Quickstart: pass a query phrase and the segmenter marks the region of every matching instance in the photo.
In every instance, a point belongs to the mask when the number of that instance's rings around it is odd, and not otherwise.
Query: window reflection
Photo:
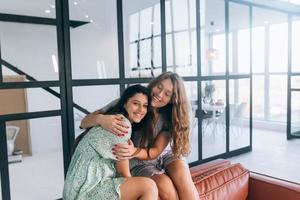
[[[166,2],[166,28],[167,36],[166,34],[167,58],[167,70],[176,72],[183,76],[192,76],[197,74],[197,67],[196,62],[197,58],[196,49],[196,28],[195,19],[191,19],[195,16],[195,0],[172,0]]]
[[[233,53],[229,52],[229,59],[232,59],[232,67],[230,62],[230,67],[229,73],[233,74],[250,73],[250,35],[249,8],[248,6],[232,2],[229,2],[229,31],[231,35],[233,44],[229,43],[229,45],[232,45],[232,49]]]
[[[292,22],[292,72],[300,72],[300,57],[297,55],[300,51],[300,20],[296,20]]]
[[[70,29],[71,50],[72,76],[73,79],[94,79],[117,78],[119,77],[118,40],[117,23],[116,1],[105,0],[103,1],[92,0],[88,1],[83,1],[75,5],[73,1],[69,0],[70,19],[75,19],[86,22],[87,24],[74,28]],[[98,10],[95,12],[95,7]]]
[[[300,76],[292,76],[291,79],[291,88],[294,89],[300,89]]]
[[[198,110],[197,103],[198,103],[197,98],[197,82],[193,81],[194,82],[189,82],[185,81],[184,83],[188,99],[190,100],[190,106],[191,104],[190,111],[190,140],[191,152],[189,156],[188,157],[188,162],[191,162],[199,160],[198,159],[198,136],[199,138],[198,129],[198,119],[196,116],[197,108]]]
[[[209,62],[211,62],[211,69],[210,74],[225,74],[226,68],[226,38],[225,34],[218,34],[212,36],[212,48],[215,49],[216,49],[217,53],[216,57],[212,58],[214,59],[209,59]],[[229,71],[232,71],[232,34],[229,34],[229,55],[231,55],[229,59],[229,67],[230,67]]]
[[[155,1],[147,4],[141,1],[124,0],[123,6],[124,12],[123,18],[124,28],[124,34],[125,46],[124,50],[125,54],[125,77],[153,77],[161,73],[161,46],[160,13],[160,5],[159,1]]]
[[[225,50],[226,45],[225,42],[225,6],[224,1],[215,0],[215,1],[208,0],[200,1],[200,10],[201,40],[201,67],[202,67],[201,71],[202,75],[210,75],[221,74],[221,75],[225,74]],[[213,14],[218,12],[218,15]]]
[[[253,119],[256,123],[260,120],[278,122],[286,122],[287,105],[287,101],[286,97],[287,93],[287,74],[288,42],[288,35],[287,16],[288,15],[258,8],[254,8],[253,13],[252,45],[252,49],[253,89]]]
[[[300,136],[300,100],[299,102],[300,97],[300,93],[298,92],[292,92],[291,97],[291,130],[292,135],[296,135]]]
[[[200,113],[202,121],[202,132],[203,158],[206,158],[223,153],[225,152],[226,148],[226,140],[224,140],[226,132],[226,116],[225,107],[226,103],[225,92],[226,91],[225,86],[225,80],[215,80],[213,81],[206,81],[202,82],[202,109]]]
[[[238,30],[238,46],[237,50],[238,60],[238,64],[236,73],[250,73],[250,30],[248,29]],[[235,73],[235,70],[234,71]]]
[[[287,110],[287,76],[285,75],[274,75],[270,76],[270,85],[269,92],[270,96],[269,114],[270,120],[275,121],[286,122]]]
[[[252,29],[252,69],[253,73],[263,73],[265,70],[265,28],[262,26],[257,26]]]
[[[274,24],[270,26],[270,32],[269,37],[270,42],[269,44],[270,46],[269,51],[270,49],[269,64],[269,71],[272,72],[287,72],[287,56],[288,50],[287,46],[288,40],[287,28],[287,23],[283,23],[279,24]]]
[[[229,85],[230,98],[229,103],[229,126],[230,150],[232,150],[248,146],[250,145],[250,120],[249,116],[250,104],[249,105],[250,99],[250,81],[247,79],[240,79],[238,80],[230,80]]]

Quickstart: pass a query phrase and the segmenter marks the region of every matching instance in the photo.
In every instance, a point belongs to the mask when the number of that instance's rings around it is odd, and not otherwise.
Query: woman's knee
[[[144,177],[133,177],[126,179],[121,185],[120,189],[121,193],[121,200],[138,199],[140,198],[145,199],[157,199],[158,195],[158,190],[156,184],[152,179]]]
[[[173,182],[179,182],[189,180],[189,181],[191,180],[191,176],[188,165],[182,160],[178,160],[174,161],[167,166],[167,172],[170,177],[171,178]]]
[[[158,194],[158,189],[156,184],[154,180],[150,179],[151,178],[142,177],[143,179],[143,184],[141,185],[143,188],[144,192],[149,193],[151,192],[152,194],[157,196]]]
[[[155,181],[155,182],[157,186],[160,199],[163,200],[174,199],[178,199],[177,191],[176,190],[174,185],[172,181],[167,175],[163,174],[161,175],[156,175],[151,178]]]

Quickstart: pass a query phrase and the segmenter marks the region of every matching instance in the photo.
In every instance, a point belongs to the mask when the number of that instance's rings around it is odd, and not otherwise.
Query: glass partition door
[[[300,59],[298,55],[300,50],[299,44],[300,42],[300,21],[299,17],[290,17],[290,29],[292,38],[290,42],[291,48],[291,66],[289,66],[288,73],[288,115],[287,122],[288,120],[287,129],[287,139],[296,138],[300,138],[300,100],[299,102],[300,94]]]

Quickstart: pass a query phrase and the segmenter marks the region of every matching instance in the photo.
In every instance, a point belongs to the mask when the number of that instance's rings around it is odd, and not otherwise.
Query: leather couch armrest
[[[277,200],[300,200],[300,184],[295,183],[268,176],[256,173],[251,172],[250,174],[249,185],[249,194],[247,200],[264,200],[268,199]]]
[[[200,200],[245,200],[248,194],[248,187],[249,171],[240,164],[232,164],[223,160],[219,161],[211,162],[195,167],[191,168],[192,177],[195,185],[198,191]]]

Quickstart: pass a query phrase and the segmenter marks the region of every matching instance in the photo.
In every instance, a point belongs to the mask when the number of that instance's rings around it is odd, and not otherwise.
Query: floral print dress
[[[119,143],[126,143],[131,135],[131,124],[124,116],[124,120],[130,128],[129,133],[122,137],[117,136],[98,126],[91,128],[87,134],[82,139],[79,143],[72,157],[67,174],[64,187],[63,196],[63,200],[115,200],[120,199],[120,186],[124,180],[124,178],[119,176],[115,166],[116,160],[111,150],[113,145]]]

